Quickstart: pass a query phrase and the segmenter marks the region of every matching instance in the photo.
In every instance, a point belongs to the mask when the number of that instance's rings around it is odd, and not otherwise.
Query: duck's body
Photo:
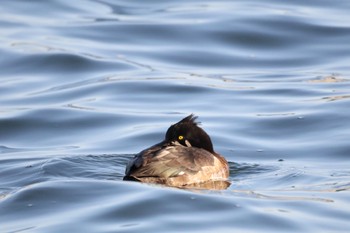
[[[179,122],[171,126],[168,130],[166,134],[165,140],[149,148],[142,151],[133,158],[129,163],[126,169],[124,180],[136,180],[142,182],[162,184],[179,187],[211,181],[224,181],[228,179],[229,173],[229,169],[228,164],[224,157],[214,152],[210,137],[206,134],[204,130],[199,127],[195,121],[196,117],[190,115]]]

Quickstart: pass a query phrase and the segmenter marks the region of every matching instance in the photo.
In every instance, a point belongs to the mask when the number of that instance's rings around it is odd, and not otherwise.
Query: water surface
[[[350,28],[349,3],[345,1],[224,1],[73,1],[9,1],[3,1],[0,10],[0,159],[0,223],[2,232],[231,232],[348,232],[350,228],[350,165],[349,161],[350,151],[350,101]],[[122,181],[126,163],[135,153],[162,140],[169,126],[191,113],[198,115],[203,127],[211,137],[216,151],[225,156],[230,164],[230,187],[225,190],[184,190]]]

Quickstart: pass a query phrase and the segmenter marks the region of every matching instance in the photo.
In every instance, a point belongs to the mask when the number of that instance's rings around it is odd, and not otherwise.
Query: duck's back
[[[200,183],[212,180],[226,180],[229,174],[229,170],[227,162],[223,157],[217,154],[213,154],[204,149],[193,147],[187,147],[179,145],[173,145],[155,150],[149,151],[145,150],[137,155],[135,157],[128,166],[125,179],[129,178],[138,180],[142,182],[164,184],[172,186],[183,186],[195,183]]]

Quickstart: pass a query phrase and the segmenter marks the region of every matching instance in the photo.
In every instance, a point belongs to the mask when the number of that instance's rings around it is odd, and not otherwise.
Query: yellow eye
[[[177,138],[180,140],[183,140],[184,137],[181,135]]]

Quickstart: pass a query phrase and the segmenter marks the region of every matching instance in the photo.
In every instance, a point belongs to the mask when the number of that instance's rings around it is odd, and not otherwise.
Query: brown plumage
[[[142,182],[162,184],[179,187],[190,186],[197,186],[196,184],[212,181],[227,181],[229,174],[229,169],[228,164],[224,157],[214,152],[211,140],[207,133],[199,127],[196,121],[197,117],[190,115],[169,128],[163,141],[153,146],[142,151],[133,158],[129,163],[126,169],[124,180],[133,180]]]

